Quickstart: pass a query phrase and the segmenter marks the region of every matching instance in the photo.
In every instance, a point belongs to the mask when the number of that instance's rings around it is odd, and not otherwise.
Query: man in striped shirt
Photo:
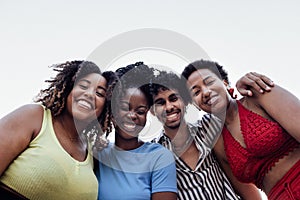
[[[211,115],[207,114],[196,124],[187,123],[184,117],[186,107],[190,101],[190,96],[184,82],[175,74],[171,72],[162,71],[153,81],[151,90],[153,97],[154,104],[150,112],[156,116],[163,125],[163,130],[161,136],[153,140],[161,144],[173,152],[176,160],[178,195],[178,199],[187,200],[199,200],[240,199],[240,198],[235,192],[230,182],[218,163],[213,153],[212,149],[221,131],[223,125],[222,121]],[[258,189],[253,185],[238,183],[237,191],[241,192],[243,196],[249,197],[250,200],[260,196]]]

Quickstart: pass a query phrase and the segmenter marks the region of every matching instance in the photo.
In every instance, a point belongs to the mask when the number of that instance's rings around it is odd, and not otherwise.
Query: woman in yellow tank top
[[[101,127],[106,128],[106,111],[105,102],[107,83],[107,74],[101,72],[97,65],[88,61],[72,61],[52,66],[57,73],[56,77],[47,81],[49,84],[48,88],[41,90],[35,101],[37,103],[25,105],[17,109],[0,119],[0,194],[1,198],[24,199],[96,199],[98,186],[97,180],[93,172],[93,160],[90,153],[89,142],[92,136],[103,133]]]

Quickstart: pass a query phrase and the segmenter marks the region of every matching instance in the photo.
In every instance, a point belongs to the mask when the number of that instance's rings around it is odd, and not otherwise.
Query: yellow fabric
[[[89,154],[84,162],[80,162],[71,157],[63,148],[60,144],[53,130],[51,112],[45,109],[42,127],[40,132],[36,138],[32,141],[27,149],[19,156],[13,162],[0,178],[0,181],[26,197],[33,200],[37,199],[50,200],[72,199],[73,200],[93,200],[97,199],[98,183],[93,171],[93,157]]]

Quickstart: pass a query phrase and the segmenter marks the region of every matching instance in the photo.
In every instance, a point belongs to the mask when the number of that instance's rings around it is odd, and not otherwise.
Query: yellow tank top
[[[15,159],[0,178],[0,181],[11,188],[28,198],[33,200],[37,199],[50,200],[72,199],[73,200],[93,200],[97,199],[98,183],[93,171],[93,159],[89,152],[85,161],[81,162],[76,160],[69,155],[63,148],[56,137],[52,124],[52,119],[50,110],[44,110],[43,124],[40,132],[34,140],[30,144],[28,148]]]

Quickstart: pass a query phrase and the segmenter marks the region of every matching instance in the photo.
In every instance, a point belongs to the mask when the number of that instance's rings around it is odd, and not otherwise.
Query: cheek
[[[155,109],[155,113],[158,118],[161,118],[163,113],[163,109],[162,106],[157,106]]]
[[[140,118],[141,124],[144,125],[146,124],[147,119],[147,115],[142,115]]]
[[[201,104],[201,100],[199,96],[195,96],[191,99],[193,99],[193,102],[199,106]]]

